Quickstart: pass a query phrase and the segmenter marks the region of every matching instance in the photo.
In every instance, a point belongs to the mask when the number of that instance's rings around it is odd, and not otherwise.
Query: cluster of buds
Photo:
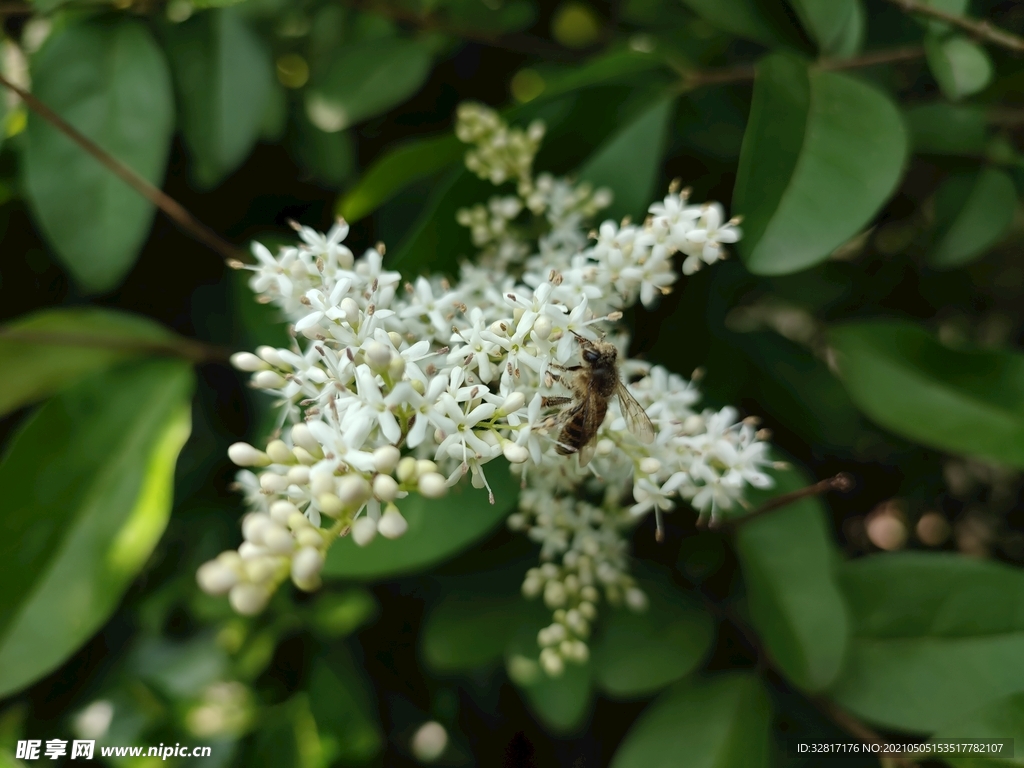
[[[493,110],[476,103],[464,103],[458,108],[456,130],[456,135],[463,142],[474,146],[466,153],[465,162],[467,168],[481,178],[498,185],[508,180],[518,181],[521,194],[527,194],[532,187],[532,164],[545,132],[544,123],[535,120],[525,130],[508,126]]]

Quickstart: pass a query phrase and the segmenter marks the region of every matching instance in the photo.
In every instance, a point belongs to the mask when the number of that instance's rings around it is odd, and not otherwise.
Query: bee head
[[[602,356],[594,346],[584,346],[582,349],[582,358],[588,363],[593,364],[597,362]]]

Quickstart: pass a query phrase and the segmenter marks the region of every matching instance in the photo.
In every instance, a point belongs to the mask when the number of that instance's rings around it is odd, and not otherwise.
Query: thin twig
[[[1024,38],[997,27],[986,20],[981,20],[950,13],[920,0],[887,0],[891,3],[898,6],[907,13],[916,13],[949,23],[980,39],[1016,52],[1024,52]]]
[[[817,63],[820,68],[834,71],[869,67],[902,62],[920,58],[925,54],[922,46],[902,46],[894,48],[873,51],[857,56],[844,59],[824,59]],[[684,89],[749,81],[755,79],[756,71],[755,66],[747,64],[716,69],[684,71],[682,77]]]
[[[883,745],[893,742],[884,740],[882,736],[867,725],[848,712],[842,709],[832,702],[824,698],[818,697],[809,697],[816,708],[848,733],[863,742],[875,745]],[[901,766],[917,766],[917,761],[911,758],[896,756],[888,756],[892,765]]]
[[[807,497],[815,496],[832,491],[846,492],[852,489],[854,484],[852,477],[846,473],[840,473],[832,477],[809,486],[775,497],[747,515],[736,518],[720,526],[726,530],[743,525],[755,518],[779,509]]]
[[[229,350],[221,347],[182,337],[164,340],[155,340],[109,336],[102,336],[70,332],[56,332],[28,329],[0,328],[0,341],[53,346],[78,347],[91,347],[129,352],[147,352],[178,357],[197,363],[212,362],[226,362],[230,356]]]
[[[131,187],[161,210],[185,232],[229,261],[246,260],[244,252],[229,243],[200,221],[176,201],[80,132],[33,95],[0,75],[0,84],[17,94],[29,108],[78,145]]]

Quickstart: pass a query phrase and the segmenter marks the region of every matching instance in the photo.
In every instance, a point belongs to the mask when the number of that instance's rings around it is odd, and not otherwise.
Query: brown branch
[[[891,3],[898,6],[907,13],[915,13],[951,24],[984,41],[1001,46],[1016,52],[1024,52],[1024,38],[997,27],[986,20],[981,20],[949,13],[920,0],[887,0]]]
[[[744,516],[735,518],[721,525],[726,530],[738,527],[757,517],[779,509],[807,497],[816,496],[832,491],[846,492],[852,489],[854,484],[852,477],[846,473],[840,473],[832,477],[809,486],[775,497],[750,513]]]
[[[33,95],[0,75],[0,84],[17,94],[29,108],[57,129],[163,212],[187,234],[216,252],[229,262],[247,259],[244,252],[229,243],[196,218],[180,204],[129,167],[111,155],[75,128]]]
[[[11,328],[0,328],[0,341],[18,343],[76,347],[91,347],[129,352],[148,352],[179,357],[195,363],[214,362],[227,362],[231,353],[225,348],[182,337],[177,337],[165,340],[155,340],[74,333]]]
[[[903,46],[894,48],[873,51],[857,56],[844,59],[823,59],[816,65],[825,70],[843,70],[869,67],[902,62],[921,58],[924,54],[924,49],[920,46]],[[755,66],[747,64],[717,69],[684,71],[682,75],[683,90],[711,85],[717,85],[751,81],[756,77]]]

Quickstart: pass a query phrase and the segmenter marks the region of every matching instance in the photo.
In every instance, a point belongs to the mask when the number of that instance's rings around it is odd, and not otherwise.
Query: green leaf
[[[947,98],[955,101],[983,90],[991,80],[993,72],[993,65],[985,49],[965,36],[957,35],[942,37],[936,34],[930,34],[925,41],[925,50],[928,63],[933,75]]]
[[[310,675],[309,690],[309,705],[319,733],[323,751],[327,758],[323,764],[328,765],[340,761],[345,764],[363,763],[372,759],[383,749],[385,741],[376,713],[377,708],[372,689],[365,675],[343,645],[334,645],[331,650],[314,661]]]
[[[430,500],[416,494],[397,503],[408,524],[408,531],[399,539],[392,541],[379,536],[365,547],[359,548],[350,537],[345,537],[334,544],[329,552],[323,572],[325,576],[364,579],[376,579],[421,570],[450,557],[481,538],[501,522],[517,502],[519,480],[512,476],[504,462],[497,462],[488,467],[487,476],[493,490],[496,504],[489,504],[487,491],[470,488],[468,480],[461,481],[444,499]]]
[[[365,172],[355,186],[338,201],[337,214],[349,221],[356,221],[371,213],[406,187],[415,182],[429,177],[458,162],[465,153],[466,146],[451,133],[437,137],[413,140],[386,153]]]
[[[151,346],[175,341],[175,335],[155,322],[141,316],[94,307],[42,310],[14,320],[0,327],[0,367],[4,372],[0,390],[0,415],[59,392],[88,374],[108,367],[124,359],[157,354]],[[6,333],[25,334],[25,340],[21,342],[4,337]]]
[[[855,404],[871,419],[898,435],[934,448],[960,454],[976,456],[1017,467],[1024,467],[1024,355],[994,350],[962,349],[956,350],[945,347],[923,329],[911,323],[899,321],[868,321],[837,326],[828,333],[842,380]]]
[[[715,637],[714,622],[709,614],[690,597],[664,582],[640,579],[639,585],[651,600],[647,610],[639,614],[623,608],[606,610],[601,633],[593,645],[593,662],[595,681],[611,697],[623,699],[646,697],[692,672],[708,652]]]
[[[849,630],[847,611],[834,571],[835,564],[839,557],[822,503],[814,496],[748,521],[738,520],[735,543],[748,593],[749,610],[753,624],[778,668],[798,687],[816,693],[828,686],[839,674],[846,650]],[[748,496],[749,503],[758,506],[773,497],[807,486],[811,480],[796,469],[770,471],[777,484],[769,491],[752,491]]]
[[[854,15],[858,13],[856,0],[787,0],[796,13],[804,28],[817,43],[820,50],[824,53],[834,53],[845,46],[849,48],[849,39],[852,33],[856,37],[856,29],[858,22]],[[863,18],[863,9],[859,13]]]
[[[588,716],[592,705],[592,685],[590,664],[568,663],[562,675],[556,678],[549,677],[540,670],[532,683],[518,686],[530,709],[549,731],[562,736],[574,734],[580,731]],[[534,645],[533,656],[538,654]]]
[[[984,110],[976,106],[950,104],[946,101],[912,107],[905,110],[904,115],[911,137],[911,143],[915,152],[926,154],[978,156],[985,152],[988,142],[988,126]]]
[[[674,96],[660,99],[607,140],[591,157],[578,172],[578,177],[598,187],[608,187],[614,194],[612,205],[602,215],[615,219],[628,215],[642,218],[653,199],[665,144],[669,121],[675,105]]]
[[[943,183],[936,196],[936,218],[939,223],[939,232],[929,258],[931,265],[941,268],[953,268],[968,264],[1001,240],[1010,228],[1017,205],[1017,196],[1013,179],[1004,171],[994,168],[982,168],[978,173],[952,176]]]
[[[961,16],[966,15],[971,0],[923,0],[923,4],[952,15]],[[951,28],[949,23],[929,16],[920,15],[916,17],[927,29],[933,32],[943,32],[947,31]]]
[[[351,178],[356,168],[356,151],[355,144],[351,131],[325,132],[311,123],[304,114],[296,118],[297,128],[293,136],[292,150],[296,158],[311,177],[330,188],[338,188]]]
[[[550,619],[550,615],[539,601],[526,599],[517,590],[495,589],[495,574],[474,574],[473,585],[466,584],[446,585],[445,594],[441,601],[429,611],[425,619],[421,637],[423,657],[430,668],[439,673],[469,671],[501,660],[514,636],[522,627],[534,633]],[[535,656],[539,649],[534,649]]]
[[[924,733],[955,723],[998,697],[1024,692],[1024,667],[1018,662],[1024,652],[1024,572],[1006,565],[951,554],[904,552],[862,558],[844,564],[840,569],[841,583],[850,605],[854,635],[844,673],[829,694],[836,702],[856,715],[884,726]]]
[[[170,513],[176,457],[189,433],[192,374],[188,364],[176,361],[153,361],[94,375],[48,402],[17,432],[0,466],[0,486],[5,489],[0,571],[0,696],[10,694],[57,667],[103,624],[157,543]]]
[[[681,0],[684,4],[710,24],[728,33],[754,41],[770,47],[781,45],[799,45],[800,33],[788,20],[781,3],[773,2],[760,2],[756,0]]]
[[[832,43],[828,52],[832,58],[849,58],[859,53],[863,47],[867,31],[867,12],[861,0],[852,0],[852,11],[847,18],[839,35]]]
[[[181,112],[182,130],[192,161],[190,170],[198,183],[207,188],[214,186],[244,161],[260,135],[275,85],[269,51],[235,8],[217,8],[194,16],[185,22],[170,26],[167,32],[168,51],[173,70]]]
[[[769,765],[770,735],[770,703],[760,683],[752,674],[734,672],[706,679],[689,679],[681,681],[658,697],[635,722],[612,759],[610,768],[756,768]]]
[[[306,111],[312,123],[326,132],[334,132],[386,111],[404,101],[418,91],[430,71],[431,57],[428,49],[422,43],[396,38],[370,40],[341,47],[322,78],[317,78],[306,93]]]
[[[954,757],[944,756],[944,761],[955,768],[1001,768],[1024,765],[1024,755],[1020,754],[1019,745],[1024,744],[1024,694],[1018,693],[989,702],[979,709],[959,717],[939,728],[930,740],[949,739],[1000,739],[1013,738],[1016,752],[1013,757]]]
[[[164,172],[174,121],[173,95],[166,62],[143,23],[122,17],[72,24],[54,33],[32,61],[33,93],[79,131],[155,185],[159,185]],[[24,145],[24,180],[28,199],[45,236],[77,283],[88,292],[104,292],[118,285],[131,268],[148,233],[155,206],[35,113],[30,111]]]
[[[796,58],[777,53],[759,62],[750,114],[743,143],[734,193],[733,213],[743,214],[745,235],[737,247],[748,269],[755,274],[781,274],[801,270],[820,261],[862,229],[885,202],[899,181],[906,153],[906,135],[897,109],[883,93],[851,76],[810,67]]]

